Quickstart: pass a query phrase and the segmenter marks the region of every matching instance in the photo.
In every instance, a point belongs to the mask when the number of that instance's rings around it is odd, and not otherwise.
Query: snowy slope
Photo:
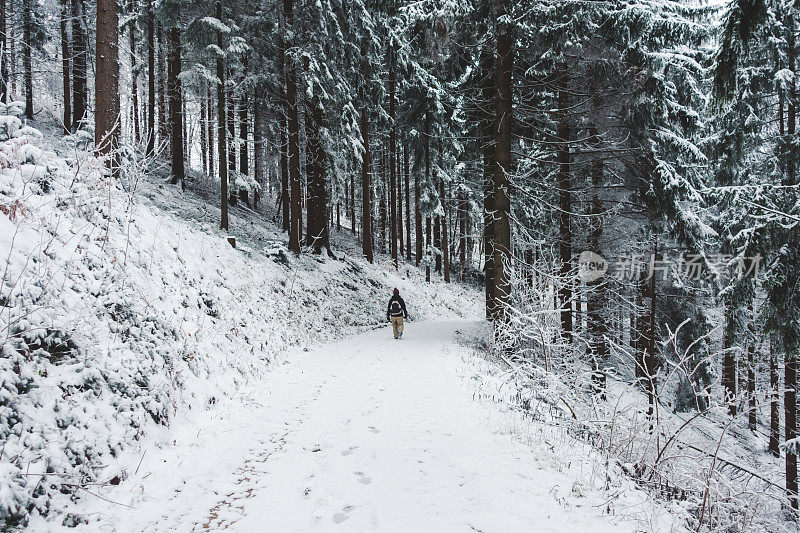
[[[385,264],[371,266],[354,254],[332,259],[304,255],[296,259],[285,250],[284,237],[258,213],[234,208],[231,233],[241,238],[234,250],[216,228],[218,215],[214,201],[164,184],[161,176],[147,177],[132,170],[121,183],[112,182],[102,171],[104,165],[86,152],[80,135],[66,141],[47,139],[7,117],[0,121],[23,133],[5,141],[0,134],[0,255],[4,262],[0,304],[0,328],[4,334],[0,370],[0,527],[25,524],[31,515],[69,523],[81,520],[68,512],[71,500],[87,497],[109,483],[125,482],[115,457],[160,427],[238,394],[244,385],[267,374],[288,357],[289,350],[382,324],[390,288],[400,287],[415,318],[468,316],[477,312],[477,293],[459,286],[424,285],[417,270],[406,265],[396,274]],[[355,246],[342,235],[341,244],[349,250]]]
[[[476,372],[481,373],[483,364],[459,338],[469,337],[473,323],[436,320],[409,324],[403,341],[393,341],[388,327],[329,344],[291,358],[258,381],[244,384],[237,395],[192,413],[123,454],[118,463],[129,475],[119,486],[102,488],[107,501],[89,498],[71,510],[90,522],[80,531],[201,531],[206,530],[299,532],[304,531],[481,531],[486,532],[679,531],[681,526],[630,481],[616,476],[608,489],[602,462],[589,446],[500,409],[496,403],[474,402]],[[515,427],[538,431],[538,437],[522,444]],[[37,528],[47,529],[46,523],[34,522]]]

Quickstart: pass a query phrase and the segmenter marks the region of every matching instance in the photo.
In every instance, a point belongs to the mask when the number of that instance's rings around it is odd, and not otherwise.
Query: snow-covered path
[[[307,353],[271,372],[268,383],[248,393],[250,406],[185,422],[160,449],[146,451],[136,474],[107,496],[114,502],[131,501],[132,509],[97,502],[101,519],[112,531],[191,531],[213,530],[289,532],[302,531],[630,531],[635,525],[600,515],[603,508],[584,498],[582,506],[566,503],[559,493],[569,492],[573,479],[555,469],[546,472],[534,458],[536,451],[506,434],[495,433],[485,419],[489,406],[473,401],[471,388],[461,374],[463,348],[452,341],[470,323],[434,321],[408,324],[404,340],[394,342],[388,329],[369,332]],[[131,499],[131,484],[138,486]]]

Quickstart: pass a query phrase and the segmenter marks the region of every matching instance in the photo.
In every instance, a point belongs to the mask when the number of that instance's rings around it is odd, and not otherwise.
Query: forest
[[[699,531],[792,531],[798,518],[798,360],[800,349],[800,155],[797,128],[797,5],[791,0],[380,0],[96,0],[0,0],[0,112],[0,135],[46,135],[93,154],[108,182],[135,197],[139,176],[155,176],[171,192],[174,212],[184,210],[183,196],[193,194],[209,202],[202,219],[234,250],[247,241],[252,222],[277,225],[290,258],[342,259],[335,235],[347,235],[366,262],[419,271],[421,283],[463,285],[481,291],[481,312],[492,329],[480,349],[512,374],[512,404],[533,421],[556,410],[572,436],[590,443],[640,486],[666,501],[685,502],[687,528]],[[6,271],[1,288],[5,370],[15,373],[12,353],[26,337],[13,310],[18,294]],[[35,503],[0,495],[0,524],[22,524]],[[15,434],[13,417],[0,416],[3,441]],[[14,222],[18,206],[3,199],[0,210]],[[0,396],[0,407],[14,405],[12,396]]]

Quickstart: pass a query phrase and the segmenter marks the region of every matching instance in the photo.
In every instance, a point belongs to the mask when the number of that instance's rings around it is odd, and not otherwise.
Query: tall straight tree
[[[483,200],[483,236],[486,318],[492,319],[496,308],[494,282],[494,201],[495,143],[494,132],[496,115],[493,104],[496,97],[493,54],[491,43],[488,39],[482,48],[479,60],[480,76],[480,83],[482,102],[480,132],[483,151],[482,169],[484,189]]]
[[[571,258],[571,193],[569,139],[570,129],[567,118],[568,112],[568,70],[565,62],[561,62],[556,73],[558,86],[557,105],[559,118],[557,136],[559,141],[557,158],[558,166],[559,222],[559,250],[561,285],[559,292],[561,310],[560,314],[562,333],[566,339],[571,338],[573,327],[572,301]]]
[[[396,132],[395,99],[396,85],[394,61],[395,61],[393,45],[390,44],[388,51],[389,75],[388,83],[389,85],[389,119],[390,123],[389,138],[389,189],[388,200],[390,204],[389,214],[390,236],[390,254],[396,269],[398,266],[398,227],[397,220],[398,216],[397,207],[397,194],[396,141]]]
[[[149,157],[153,155],[155,150],[155,120],[156,92],[155,83],[156,79],[155,64],[155,24],[152,0],[147,0],[147,35],[148,73],[148,99],[147,112],[146,155]]]
[[[411,243],[411,223],[410,200],[410,149],[407,142],[404,146],[404,170],[405,194],[406,242],[406,248],[407,252],[406,257],[409,262],[412,258]]]
[[[33,118],[33,95],[32,66],[32,50],[34,45],[32,33],[33,31],[33,11],[32,0],[22,0],[23,30],[23,61],[25,96],[25,117],[31,121]]]
[[[180,183],[183,187],[185,176],[183,143],[183,99],[181,83],[179,76],[181,72],[181,30],[175,26],[169,29],[168,91],[169,95],[169,104],[171,156],[172,184]]]
[[[69,0],[60,0],[60,30],[62,65],[63,109],[63,125],[65,133],[69,134],[72,130],[71,79],[71,53],[70,38],[68,30],[68,22],[70,18],[70,11]],[[0,100],[7,102],[6,65],[5,16],[5,0],[0,0],[0,46],[3,52],[0,58]]]
[[[294,58],[288,54],[285,70],[286,96],[285,101],[288,126],[288,149],[290,192],[290,212],[289,251],[300,254],[302,209],[300,170],[299,120],[298,113],[296,70]],[[294,40],[290,38],[294,31],[293,0],[284,0],[283,4],[286,38],[289,50]]]
[[[218,173],[220,181],[220,201],[221,211],[220,228],[227,232],[229,228],[228,213],[228,156],[227,152],[228,146],[227,136],[226,103],[226,81],[227,67],[224,54],[218,54],[216,61],[217,93],[218,159]],[[216,19],[222,22],[223,14],[222,0],[218,0],[216,7]],[[220,28],[217,32],[217,47],[224,51],[223,32]],[[151,91],[151,99],[153,94]]]
[[[73,131],[83,128],[86,124],[88,109],[88,34],[84,0],[72,0],[72,88],[73,94],[72,98],[73,106],[72,127]]]
[[[141,138],[139,108],[138,71],[138,67],[136,57],[136,52],[137,36],[136,32],[137,24],[137,19],[135,18],[129,22],[130,69],[131,67],[131,103],[132,107],[131,112],[132,117],[133,137],[136,144],[140,143]],[[129,5],[130,15],[134,17],[137,9],[136,0],[132,0]]]
[[[369,125],[368,108],[365,102],[362,108],[360,120],[361,124],[361,140],[363,148],[362,155],[362,247],[363,253],[368,262],[373,263],[372,203],[371,164],[371,156],[369,142]],[[366,96],[365,90],[362,96]]]
[[[495,154],[495,167],[493,187],[494,213],[493,227],[494,234],[493,266],[496,309],[494,315],[500,321],[505,321],[508,306],[511,301],[510,267],[511,253],[510,202],[509,197],[511,162],[511,138],[513,105],[512,96],[513,46],[512,29],[510,23],[501,21],[505,14],[503,7],[504,3],[500,2],[496,5],[498,26],[497,45],[497,76]]]
[[[108,158],[108,162],[114,176],[118,175],[119,170],[118,153],[120,128],[119,73],[119,17],[117,0],[98,0],[97,5],[96,51],[95,102],[95,146],[98,153]]]

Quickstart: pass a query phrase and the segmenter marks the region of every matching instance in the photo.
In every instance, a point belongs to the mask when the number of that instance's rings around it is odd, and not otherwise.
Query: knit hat
[[[395,295],[399,295],[399,289],[395,288],[394,287],[393,294]]]

